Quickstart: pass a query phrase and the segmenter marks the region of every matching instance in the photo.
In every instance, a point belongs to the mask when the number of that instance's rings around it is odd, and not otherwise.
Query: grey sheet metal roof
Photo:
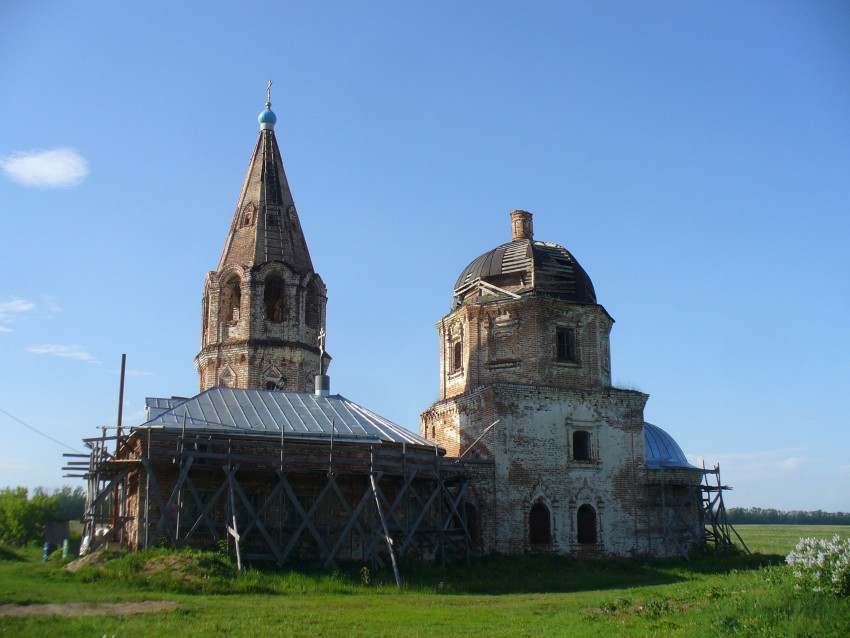
[[[271,435],[280,436],[281,430],[295,438],[330,438],[333,426],[333,435],[336,439],[367,443],[400,443],[436,447],[433,442],[423,438],[353,402],[340,395],[318,396],[314,394],[237,388],[215,387],[183,402],[138,427],[160,427],[168,429],[185,429],[195,432]]]
[[[153,397],[147,397],[145,400],[146,408],[161,409],[169,410],[186,401],[187,397],[173,397],[169,398]]]
[[[644,425],[646,466],[651,469],[672,468],[699,469],[689,463],[682,450],[673,438],[662,429],[645,421]]]

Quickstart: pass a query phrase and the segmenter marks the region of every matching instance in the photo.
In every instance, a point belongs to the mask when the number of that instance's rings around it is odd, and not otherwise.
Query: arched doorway
[[[550,512],[547,506],[538,502],[533,505],[529,514],[529,540],[530,544],[535,545],[547,544],[551,542],[551,527]]]
[[[585,504],[577,510],[577,539],[580,544],[595,544],[597,541],[597,519],[595,510],[591,505]]]

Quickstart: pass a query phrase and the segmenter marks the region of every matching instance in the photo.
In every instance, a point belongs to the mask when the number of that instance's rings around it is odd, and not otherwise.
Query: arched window
[[[306,296],[305,319],[306,327],[316,330],[320,329],[321,317],[321,311],[320,292],[315,281],[311,281],[308,285]]]
[[[573,459],[577,461],[588,461],[592,460],[591,450],[590,435],[588,431],[575,431],[572,437]]]
[[[280,322],[284,320],[284,284],[280,277],[272,275],[266,278],[264,286],[264,315],[266,320],[276,322]]]
[[[577,510],[577,539],[580,544],[593,544],[597,542],[597,519],[595,510],[591,505],[585,504]]]
[[[238,322],[240,317],[241,295],[241,281],[237,275],[232,275],[227,281],[222,289],[221,296],[221,306],[222,310],[221,319],[225,324],[234,324]]]
[[[551,542],[551,532],[550,513],[548,508],[542,503],[538,502],[532,506],[529,515],[529,540],[530,544],[535,545],[547,544]]]
[[[458,371],[462,369],[462,356],[463,352],[462,347],[462,342],[458,341],[453,344],[452,353],[452,371]]]

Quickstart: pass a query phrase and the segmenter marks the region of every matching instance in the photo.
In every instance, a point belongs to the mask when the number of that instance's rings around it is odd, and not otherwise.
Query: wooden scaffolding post
[[[397,586],[400,591],[402,583],[393,547],[393,541],[390,535],[379,497],[378,488],[375,480],[374,465],[374,449],[370,447],[370,481],[385,539],[390,556]]]

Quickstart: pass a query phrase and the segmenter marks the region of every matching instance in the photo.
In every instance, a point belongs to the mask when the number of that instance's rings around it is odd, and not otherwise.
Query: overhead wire
[[[47,434],[28,424],[19,418],[13,415],[0,407],[0,412],[32,431],[49,440],[78,454],[82,454],[82,452]]]

